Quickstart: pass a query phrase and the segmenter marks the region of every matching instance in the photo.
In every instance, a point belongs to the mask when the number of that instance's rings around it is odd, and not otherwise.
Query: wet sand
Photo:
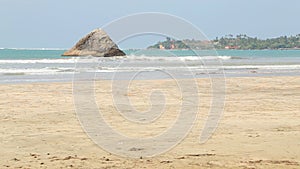
[[[300,168],[300,77],[249,77],[245,78],[226,78],[226,98],[223,116],[215,133],[205,144],[199,144],[199,137],[209,110],[211,98],[209,79],[198,79],[200,102],[199,116],[187,138],[170,151],[151,158],[136,159],[126,158],[111,154],[98,147],[83,131],[76,115],[73,100],[71,83],[51,83],[29,84],[0,85],[0,168],[250,168]],[[162,118],[149,126],[142,126],[135,124],[131,124],[120,116],[114,108],[111,96],[111,81],[97,81],[95,90],[97,103],[107,121],[121,132],[132,137],[150,137],[164,131],[176,118],[173,113],[179,110],[180,92],[174,88],[169,80],[134,81],[132,89],[125,93],[130,99],[137,110],[144,111],[149,108],[148,91],[154,86],[160,86],[168,93],[166,113]]]

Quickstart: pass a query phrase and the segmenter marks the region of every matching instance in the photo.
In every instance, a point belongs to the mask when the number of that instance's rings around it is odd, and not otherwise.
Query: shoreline
[[[225,78],[223,79],[230,78],[263,78],[292,77],[300,77],[300,73],[297,74],[293,73],[259,73],[253,72],[251,73],[231,74],[199,74],[194,78],[177,78],[175,79],[182,80],[190,80],[192,79],[197,80],[215,78]],[[42,81],[27,81],[7,82],[1,82],[1,80],[0,79],[0,84],[1,86],[8,85],[16,85],[27,84],[25,85],[32,84],[65,84],[70,83],[72,84],[74,79],[72,78],[67,78],[69,79],[63,79],[46,81],[40,80]],[[147,79],[137,79],[133,80],[142,81],[155,81],[168,80],[172,80],[169,78],[151,78]],[[114,80],[107,78],[108,79],[102,78],[104,79],[97,78],[99,79],[93,79],[91,80],[97,82],[101,81],[105,81],[109,82]],[[130,79],[115,79],[115,81],[127,81]],[[88,79],[84,79],[82,80],[86,80]],[[10,76],[13,77],[15,76]]]
[[[80,72],[77,65],[84,66],[83,71],[88,72],[95,72],[98,80],[112,79],[115,72],[118,72],[118,78],[131,78],[137,72],[145,72],[138,76],[143,79],[155,79],[166,78],[167,75],[162,72],[174,75],[178,78],[194,77],[199,78],[207,77],[209,72],[211,76],[220,76],[224,72],[226,76],[231,77],[253,76],[290,75],[299,74],[300,67],[299,60],[300,52],[296,51],[231,51],[219,50],[219,54],[209,51],[196,51],[200,57],[191,56],[196,53],[189,51],[172,51],[168,52],[150,51],[127,51],[127,57],[105,58],[93,58],[85,63],[81,63],[77,58],[68,58],[60,57],[61,51],[6,51],[1,50],[0,53],[0,83],[14,83],[46,81],[71,81],[74,73]]]

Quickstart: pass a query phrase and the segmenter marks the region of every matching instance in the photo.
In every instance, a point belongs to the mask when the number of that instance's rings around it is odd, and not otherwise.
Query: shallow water
[[[197,51],[187,50],[124,50],[128,56],[111,58],[101,58],[85,57],[81,58],[63,57],[60,56],[65,50],[51,49],[0,49],[0,83],[21,83],[44,82],[51,82],[72,81],[74,73],[87,72],[91,73],[93,78],[105,80],[118,79],[128,80],[129,79],[154,79],[177,78],[195,78],[218,77],[271,76],[284,76],[288,75],[296,76],[300,76],[300,50],[220,50],[216,51],[210,50]]]

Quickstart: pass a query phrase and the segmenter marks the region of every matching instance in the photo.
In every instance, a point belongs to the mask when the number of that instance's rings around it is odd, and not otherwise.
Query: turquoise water
[[[300,58],[300,50],[218,50],[219,55],[226,56],[235,56],[240,57],[258,58],[260,57],[273,59],[271,58],[284,58],[288,57],[293,58]]]
[[[211,51],[205,50],[201,51],[181,50],[124,50],[127,55],[135,55],[140,56],[138,55],[149,56],[166,56],[164,57],[172,56],[196,56],[194,55],[203,56],[214,56],[218,55],[223,56],[229,56],[245,58],[271,58],[269,59],[276,58],[300,58],[300,50],[223,50]],[[19,60],[42,59],[53,59],[70,58],[68,57],[62,57],[61,55],[66,50],[33,50],[11,49],[0,49],[0,60]]]
[[[261,76],[282,75],[287,75],[300,76],[300,50],[219,50],[215,51],[209,50],[194,51],[188,50],[125,50],[127,56],[123,57],[93,58],[89,58],[88,63],[83,63],[86,69],[82,71],[96,73],[98,79],[112,79],[116,74],[122,79],[130,79],[139,72],[144,72],[142,78],[146,79],[169,78],[164,76],[170,74],[177,78],[191,78],[186,75],[192,75],[197,78],[207,77],[208,72],[214,76],[220,77],[224,74],[228,77]],[[76,57],[62,57],[61,55],[66,50],[24,49],[0,49],[0,83],[48,82],[59,81],[72,81],[73,75],[80,72],[76,66],[83,59]],[[161,73],[166,71],[165,75]]]
[[[0,60],[20,60],[39,59],[57,59],[62,58],[61,55],[64,51],[65,50],[35,50],[9,49],[1,49],[0,52]]]
[[[224,56],[230,56],[246,58],[284,58],[289,57],[296,58],[300,58],[300,50],[218,50],[214,51],[208,50],[160,50],[125,50],[126,54],[130,55],[133,54],[143,55],[150,56],[163,56],[161,55],[170,56],[196,56],[194,55],[203,56],[217,56],[215,55]]]

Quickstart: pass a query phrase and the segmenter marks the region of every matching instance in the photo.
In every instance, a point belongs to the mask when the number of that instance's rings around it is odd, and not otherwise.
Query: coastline
[[[123,57],[103,58],[93,58],[86,66],[84,71],[95,72],[96,80],[111,80],[117,71],[119,78],[128,79],[132,78],[134,74],[141,71],[144,72],[139,78],[144,79],[166,79],[165,75],[161,72],[168,72],[180,79],[185,78],[192,78],[187,76],[191,75],[196,78],[219,77],[224,73],[226,77],[273,76],[292,76],[299,75],[300,66],[299,62],[300,56],[299,50],[280,51],[278,50],[253,51],[237,50],[199,51],[179,50],[181,51],[172,50],[168,51],[154,50],[126,50],[127,56]],[[64,51],[30,50],[25,50],[0,50],[0,84],[8,84],[48,82],[68,82],[72,81],[73,75],[80,71],[76,67],[80,62],[80,58],[66,57],[59,56]]]
[[[72,91],[72,83],[62,82],[0,85],[0,89],[5,92],[0,93],[1,120],[0,133],[2,139],[0,143],[2,148],[0,161],[1,167],[14,168],[20,167],[27,168],[66,168],[70,167],[79,168],[142,168],[181,168],[185,167],[192,168],[294,168],[300,167],[300,116],[299,112],[300,88],[300,76],[277,76],[273,77],[244,77],[226,78],[226,97],[224,113],[218,128],[210,140],[203,144],[197,142],[210,106],[209,79],[197,79],[199,86],[199,94],[201,98],[199,117],[188,137],[171,151],[152,158],[135,159],[123,158],[106,152],[93,143],[83,131],[77,119],[74,109]],[[126,126],[111,108],[110,89],[111,82],[107,80],[98,80],[96,84],[96,99],[106,114],[109,122],[116,125],[115,127],[126,133],[133,134],[136,126]],[[149,104],[138,102],[145,96],[144,92],[150,89],[151,85],[166,86],[170,85],[169,80],[155,80],[139,81],[140,87],[128,94],[142,110],[147,108]],[[161,123],[145,133],[141,131],[134,134],[141,135],[161,131],[166,127]],[[169,105],[176,105],[176,91],[170,88],[172,95]],[[172,117],[166,116],[166,123]],[[169,110],[173,112],[177,107]]]

